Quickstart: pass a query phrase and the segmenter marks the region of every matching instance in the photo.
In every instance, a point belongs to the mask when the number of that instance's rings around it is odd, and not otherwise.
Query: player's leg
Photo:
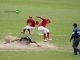
[[[25,32],[28,27],[29,26],[26,26],[22,29],[24,30],[20,33],[25,33]]]
[[[20,33],[25,33],[26,29],[22,29],[24,30]]]
[[[33,28],[35,27],[28,26],[24,27],[23,32],[24,34],[26,30],[30,33],[28,34],[31,34],[31,29],[35,29]]]
[[[44,40],[46,39],[46,34],[45,33],[43,34],[44,38],[43,36]]]
[[[39,29],[37,30],[39,30],[43,33],[43,37],[44,41],[47,41],[47,32],[45,31],[45,27],[41,26],[37,28]]]
[[[49,41],[50,35],[49,29],[45,28],[45,30],[47,34],[47,38]]]
[[[74,51],[74,55],[77,55],[77,46],[78,44],[76,40],[73,40],[73,45],[72,46]]]
[[[31,30],[29,29],[26,30],[30,33],[28,34],[31,34]]]
[[[27,29],[27,30],[29,33],[30,34],[31,34],[31,30],[32,30],[36,27],[29,26]]]
[[[33,43],[37,45],[39,47],[41,46],[35,41],[31,41],[31,43]]]
[[[80,55],[80,49],[78,47],[80,38],[77,38],[76,41],[76,48],[77,52],[79,52]]]
[[[44,29],[44,30],[46,34],[46,39],[49,40],[53,40],[51,39],[50,38],[50,33],[49,29],[45,28]]]
[[[39,48],[40,44],[39,46],[37,42],[32,40],[31,38],[27,36],[27,38],[26,36],[27,40],[31,43],[32,43],[36,44]]]

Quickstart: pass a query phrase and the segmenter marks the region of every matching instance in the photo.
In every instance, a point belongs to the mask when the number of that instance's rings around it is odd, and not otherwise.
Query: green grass
[[[3,60],[80,60],[79,54],[79,56],[75,56],[71,55],[73,54],[71,47],[71,43],[69,42],[71,31],[72,33],[72,27],[73,29],[72,25],[73,23],[77,23],[79,26],[80,28],[80,0],[0,0],[0,38],[2,38],[6,35],[15,35],[20,37],[23,34],[20,34],[20,33],[25,25],[25,21],[28,17],[29,16],[34,16],[32,17],[36,20],[38,20],[35,16],[49,17],[51,21],[51,24],[50,24],[46,27],[49,28],[51,32],[52,39],[54,39],[49,43],[52,43],[58,47],[59,48],[56,52],[56,50],[51,51],[53,50],[34,51],[0,51],[0,59]],[[33,33],[35,33],[31,36],[37,41],[42,41],[42,38],[38,38],[42,36],[37,35],[36,32],[38,32],[37,28],[36,28]],[[14,10],[18,9],[22,12],[18,14],[16,13],[6,13],[3,11],[16,11]]]
[[[79,56],[70,55],[72,54],[70,52],[66,52],[52,51],[33,51],[35,52],[31,51],[1,51],[0,54],[1,54],[0,57],[1,60],[54,60],[52,59],[59,60],[65,60],[63,59],[68,60],[79,60],[80,58]]]

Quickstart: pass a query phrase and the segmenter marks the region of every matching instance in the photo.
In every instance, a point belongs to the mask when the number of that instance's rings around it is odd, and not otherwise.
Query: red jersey
[[[35,27],[36,23],[35,20],[34,20],[31,18],[29,18],[26,23],[29,24],[31,25],[29,26]]]
[[[42,17],[42,22],[38,25],[41,26],[46,27],[47,23],[48,25],[48,20],[43,18]]]

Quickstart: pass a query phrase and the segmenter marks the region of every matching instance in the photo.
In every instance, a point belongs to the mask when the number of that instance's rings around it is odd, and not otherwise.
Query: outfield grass
[[[1,60],[55,60],[53,59],[58,60],[65,60],[63,59],[68,60],[79,60],[80,59],[80,55],[77,56],[71,55],[71,52],[67,52],[55,51],[33,51],[35,52],[31,51],[1,51],[0,54],[1,54],[0,57]]]
[[[27,60],[25,59],[30,60],[54,60],[52,59],[59,60],[65,60],[63,59],[68,60],[79,60],[80,58],[80,56],[79,58],[80,54],[79,56],[70,55],[72,54],[70,52],[66,52],[54,51],[40,51],[34,52],[36,51],[32,52],[34,51],[17,51],[19,52],[15,51],[3,51],[5,52],[0,52],[1,53],[0,58],[2,60],[24,60],[22,59]],[[5,57],[5,58],[4,59],[4,57]]]
[[[3,60],[54,60],[52,59],[57,60],[80,60],[80,55],[78,56],[73,56],[73,53],[71,47],[71,43],[69,41],[70,35],[72,31],[72,25],[73,23],[77,23],[79,26],[80,28],[80,0],[0,0],[0,38],[2,38],[6,35],[15,35],[20,37],[23,34],[20,34],[20,33],[25,25],[25,21],[28,17],[29,16],[34,16],[32,17],[36,20],[38,20],[35,16],[49,17],[51,20],[51,24],[50,24],[46,27],[49,28],[51,32],[52,39],[54,39],[49,43],[52,43],[58,47],[59,48],[56,52],[56,50],[51,51],[53,50],[37,51],[15,51],[17,52],[13,51],[0,51],[0,59]],[[40,36],[35,32],[38,32],[37,27],[33,32],[33,33],[32,37],[37,41],[42,41],[42,37],[41,39]],[[16,13],[5,13],[5,11],[16,11],[14,10],[18,9],[22,12],[18,14]]]

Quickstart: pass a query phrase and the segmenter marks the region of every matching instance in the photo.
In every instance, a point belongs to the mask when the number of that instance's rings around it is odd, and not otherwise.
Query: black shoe
[[[79,53],[80,55],[80,52]]]
[[[77,53],[73,54],[76,55],[77,55]]]

